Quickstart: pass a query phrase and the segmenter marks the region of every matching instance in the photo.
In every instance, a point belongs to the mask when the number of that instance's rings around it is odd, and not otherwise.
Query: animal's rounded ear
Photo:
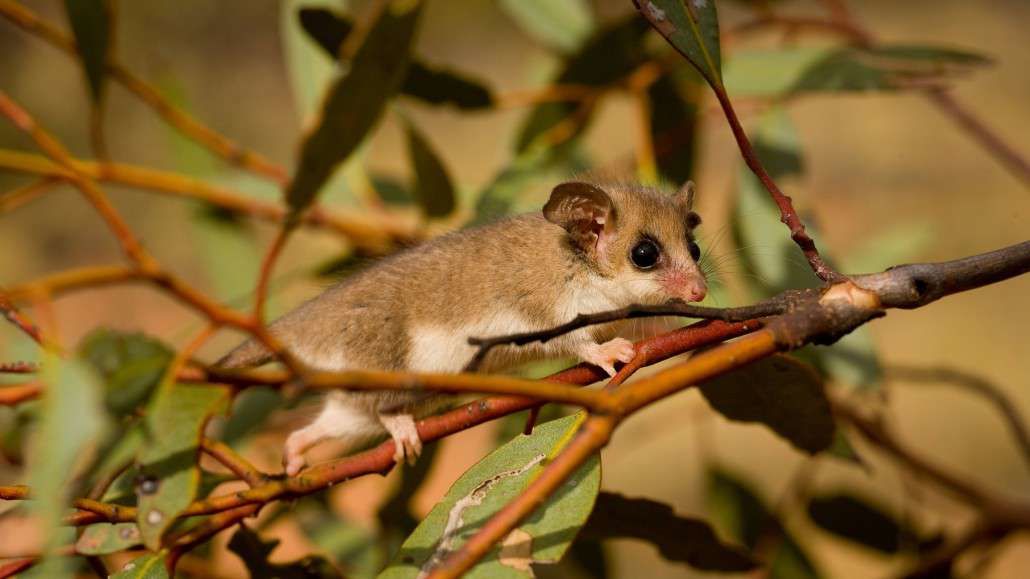
[[[570,235],[574,243],[587,251],[594,249],[603,233],[614,225],[615,211],[610,196],[600,188],[594,185],[582,182],[569,182],[560,184],[553,189],[550,198],[542,210],[547,220],[564,228]]]
[[[691,180],[687,180],[674,195],[677,200],[684,205],[688,212],[692,211],[696,190],[695,183]]]

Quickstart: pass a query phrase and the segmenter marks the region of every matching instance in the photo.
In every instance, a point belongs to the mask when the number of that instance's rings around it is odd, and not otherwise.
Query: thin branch
[[[113,57],[109,57],[106,64],[107,71],[111,78],[122,85],[149,106],[169,124],[184,135],[230,163],[267,178],[280,185],[285,185],[288,180],[287,171],[261,155],[243,147],[193,118],[173,105],[155,89],[126,68]],[[27,8],[12,0],[0,0],[0,15],[27,32],[44,40],[63,51],[73,56],[77,53],[74,40],[58,28],[40,18]]]
[[[258,324],[264,324],[264,312],[269,286],[275,264],[295,227],[285,224],[279,230],[264,257],[261,264],[255,290],[255,301],[253,315]]]
[[[43,340],[40,331],[36,325],[34,324],[17,309],[5,291],[0,288],[0,313],[13,325],[39,345],[43,345]]]
[[[28,135],[37,143],[38,147],[60,165],[69,170],[71,174],[69,179],[85,196],[104,220],[115,235],[127,257],[140,268],[154,267],[155,263],[153,259],[143,248],[127,224],[105,195],[91,179],[77,171],[71,156],[63,146],[35,121],[29,113],[8,97],[5,91],[0,90],[0,114],[6,117],[17,128]]]
[[[237,214],[275,223],[282,223],[288,211],[280,204],[261,200],[227,187],[212,184],[182,174],[121,163],[97,163],[73,158],[75,169],[95,181],[113,183],[183,198],[193,199],[214,205]],[[326,207],[317,205],[300,216],[301,223],[307,226],[327,229],[345,237],[353,244],[367,253],[380,254],[418,239],[415,220],[396,215],[379,212],[374,215],[352,211],[329,211]],[[0,149],[0,168],[22,173],[65,181],[73,177],[72,172],[42,156],[24,152]]]
[[[248,461],[223,442],[204,437],[201,442],[201,450],[216,460],[253,488],[265,482],[268,476],[255,467]]]
[[[21,374],[26,374],[37,373],[39,370],[39,366],[37,363],[24,361],[16,361],[12,362],[0,362],[0,373]]]
[[[42,385],[38,382],[30,382],[32,383],[6,386],[0,386],[0,406],[12,406],[16,405],[39,398],[42,393]]]
[[[26,185],[7,191],[0,195],[0,215],[11,212],[27,204],[43,195],[52,189],[64,180],[50,177],[42,177]]]
[[[616,321],[640,318],[673,316],[715,320],[730,322],[740,322],[780,314],[787,311],[800,294],[789,293],[754,305],[732,308],[717,308],[681,303],[673,303],[662,305],[632,305],[624,308],[591,314],[580,314],[570,321],[546,330],[520,333],[493,337],[470,337],[468,343],[479,348],[475,355],[465,367],[466,372],[476,371],[492,348],[505,345],[521,346],[535,342],[543,343],[581,328]]]
[[[1030,466],[1030,433],[1023,418],[1014,404],[1003,392],[1001,388],[982,377],[953,368],[929,368],[891,366],[886,369],[890,378],[906,381],[915,381],[933,384],[950,384],[969,391],[982,397],[992,404],[1005,420],[1027,466]]]

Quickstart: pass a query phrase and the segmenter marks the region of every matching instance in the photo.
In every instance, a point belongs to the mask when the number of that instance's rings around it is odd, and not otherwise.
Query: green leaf
[[[170,579],[166,567],[167,552],[162,551],[157,553],[149,553],[132,560],[128,563],[117,573],[110,575],[110,579]]]
[[[288,76],[293,94],[297,113],[300,121],[304,126],[317,115],[326,87],[330,84],[337,71],[335,50],[328,58],[320,46],[306,33],[297,17],[302,5],[306,11],[322,7],[328,9],[342,7],[342,0],[285,0],[280,7],[280,33]]]
[[[77,553],[85,555],[102,555],[114,553],[136,547],[142,544],[142,540],[139,528],[136,523],[96,523],[85,528],[75,544]]]
[[[681,94],[672,74],[666,74],[649,86],[648,93],[651,107],[650,129],[660,176],[669,182],[681,184],[693,177],[697,142],[697,101],[696,86],[691,86],[691,95],[688,100]]]
[[[906,223],[874,234],[862,240],[859,245],[846,254],[841,260],[844,271],[851,273],[866,273],[880,271],[912,260],[931,247],[937,236],[934,226],[930,222],[920,221]]]
[[[770,553],[768,578],[773,579],[818,579],[820,574],[802,548],[750,486],[736,477],[717,469],[710,469],[708,473],[707,493],[709,506],[715,519],[730,536],[738,540],[749,549],[754,550],[761,545],[774,545],[776,550]]]
[[[286,197],[293,219],[314,201],[319,191],[340,164],[354,152],[377,123],[388,101],[399,89],[406,71],[423,3],[416,0],[391,0],[373,25],[345,75],[333,84],[325,100],[319,122],[303,141],[297,170],[286,192]]]
[[[546,150],[538,148],[518,156],[508,166],[501,170],[479,195],[476,206],[476,216],[471,225],[477,225],[489,222],[504,216],[512,212],[516,204],[518,196],[532,184],[538,181],[552,160]]]
[[[99,104],[103,98],[107,58],[111,49],[113,33],[112,28],[113,11],[109,2],[105,0],[65,0],[64,4],[66,15],[74,35],[77,53],[83,67],[94,105]]]
[[[537,475],[548,458],[556,455],[574,435],[585,415],[580,414],[539,425],[531,436],[522,435],[496,450],[463,474],[405,542],[392,562],[379,576],[385,579],[416,577],[421,569],[432,567],[462,544],[495,513],[526,488]],[[559,561],[592,509],[600,484],[600,460],[595,456],[576,472],[564,486],[507,538],[506,555],[499,557],[499,549],[495,548],[465,577],[531,577],[527,563],[546,563]]]
[[[57,527],[68,501],[69,485],[82,465],[83,459],[101,438],[107,426],[107,420],[103,410],[99,379],[87,363],[79,359],[63,360],[50,353],[44,360],[40,377],[45,386],[40,408],[40,419],[30,460],[27,478],[35,499],[31,504],[41,521],[40,536],[46,538],[44,552],[48,553],[66,539]],[[43,562],[44,576],[58,577],[69,571],[68,560],[63,557],[48,558]]]
[[[578,48],[594,29],[595,23],[589,3],[585,0],[564,0],[557,2],[550,0],[500,0],[500,7],[530,36],[537,41],[566,53],[571,52]]]
[[[283,403],[283,397],[281,393],[271,388],[248,388],[234,398],[231,412],[222,431],[221,439],[232,447],[237,442],[245,438],[257,427],[264,423],[268,416]]]
[[[939,84],[956,73],[989,63],[987,58],[973,53],[929,46],[882,45],[874,48],[810,46],[780,48],[769,50],[744,50],[735,52],[725,69],[725,84],[729,93],[736,96],[753,97],[779,97],[802,93],[820,92],[887,91],[928,84]]]
[[[151,403],[146,416],[147,440],[139,456],[140,474],[142,480],[154,483],[138,485],[139,509],[138,522],[146,546],[154,551],[159,547],[164,531],[170,527],[178,515],[195,497],[201,481],[197,460],[198,446],[207,420],[215,413],[224,411],[228,401],[228,390],[219,386],[177,384],[169,380],[163,384]]]
[[[688,59],[695,68],[715,87],[722,85],[721,55],[718,20],[715,0],[633,0],[636,7],[652,26],[675,48]]]
[[[763,424],[804,452],[814,454],[829,448],[834,440],[836,426],[822,380],[814,369],[800,361],[785,355],[774,355],[704,382],[700,386],[701,392],[712,407],[730,420]]]
[[[889,90],[940,84],[949,76],[975,66],[980,66],[990,62],[987,58],[973,53],[936,47],[889,45],[870,48],[849,47],[832,52],[808,67],[791,88],[791,92]]]
[[[625,538],[639,539],[654,545],[665,559],[684,563],[702,571],[741,572],[755,569],[756,563],[742,548],[722,543],[708,524],[702,520],[676,515],[669,505],[648,499],[633,499],[614,493],[601,492],[598,497],[594,510],[581,532],[577,540],[587,540]]]
[[[417,127],[406,117],[403,121],[406,136],[408,152],[414,169],[416,182],[413,188],[417,202],[428,217],[445,217],[454,211],[456,204],[454,187],[446,168],[430,143]]]
[[[341,573],[322,557],[308,556],[290,563],[271,563],[268,558],[280,542],[277,538],[266,542],[244,524],[240,524],[228,544],[229,550],[236,554],[245,564],[251,576],[256,578],[299,579],[342,578]]]
[[[839,493],[811,498],[807,508],[809,516],[816,525],[838,536],[888,554],[895,554],[907,545],[913,547],[919,544],[918,534],[897,520],[882,507],[867,499],[850,494]]]
[[[114,416],[121,416],[133,412],[136,408],[145,403],[160,382],[173,356],[173,352],[161,342],[140,333],[127,333],[106,329],[99,329],[88,335],[79,345],[79,356],[89,363],[103,380],[105,387],[104,401],[107,408]]]
[[[628,74],[646,60],[642,40],[648,29],[645,23],[638,18],[632,16],[613,23],[598,31],[578,52],[567,59],[561,71],[552,82],[559,85],[581,85],[603,87],[614,83]],[[522,126],[516,141],[516,152],[521,154],[533,147],[549,148],[555,145],[551,131],[557,125],[568,118],[573,123],[572,130],[561,142],[568,142],[579,136],[589,123],[593,110],[581,111],[582,104],[566,102],[553,102],[538,105],[530,112]]]
[[[401,89],[401,93],[433,105],[451,105],[463,110],[477,110],[491,107],[494,103],[494,97],[489,88],[480,80],[460,72],[430,65],[416,60],[409,67]]]
[[[434,105],[449,104],[461,109],[470,110],[486,108],[493,105],[493,97],[489,89],[480,81],[462,73],[431,66],[416,60],[410,63],[400,91],[404,94]],[[322,8],[302,8],[299,12],[299,21],[303,29],[323,50],[329,59],[334,61],[338,60],[341,46],[353,29],[353,23],[347,18],[338,14],[331,10]]]

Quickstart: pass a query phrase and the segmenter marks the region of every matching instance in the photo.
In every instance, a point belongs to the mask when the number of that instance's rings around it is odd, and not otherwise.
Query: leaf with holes
[[[702,394],[713,408],[731,420],[764,424],[800,450],[812,454],[825,450],[831,446],[834,440],[836,426],[822,380],[814,369],[800,361],[785,355],[775,355],[706,381],[699,386]]]
[[[201,481],[200,471],[197,465],[199,442],[208,419],[214,414],[225,410],[228,400],[228,391],[225,387],[205,385],[186,385],[165,381],[153,400],[146,415],[146,440],[138,458],[141,484],[137,485],[139,515],[137,519],[145,545],[152,550],[159,548],[163,533],[172,525],[179,514],[195,497]]]
[[[714,0],[633,0],[636,7],[652,26],[675,48],[688,59],[691,63],[714,88],[722,85],[721,54],[717,11]]]
[[[286,192],[286,199],[291,209],[291,218],[295,218],[314,201],[319,191],[332,175],[337,167],[355,151],[377,123],[388,102],[399,90],[407,69],[422,6],[422,2],[409,0],[392,0],[384,9],[355,55],[347,73],[334,83],[325,99],[320,118],[313,129],[303,141],[297,170]]]
[[[79,345],[79,355],[90,363],[105,383],[105,405],[114,416],[121,416],[132,412],[146,401],[160,382],[173,356],[172,351],[161,342],[139,333],[127,333],[106,329],[99,329],[88,335]]]
[[[578,540],[605,540],[619,538],[630,538],[642,540],[651,544],[658,549],[662,557],[668,560],[685,563],[696,569],[705,571],[738,572],[748,571],[756,567],[756,563],[742,548],[722,543],[709,525],[701,520],[677,515],[669,505],[649,499],[628,498],[619,494],[603,492],[599,495],[593,512],[579,535]]]
[[[456,203],[454,185],[442,161],[424,135],[409,119],[405,118],[403,122],[406,137],[408,153],[414,169],[416,182],[412,188],[416,199],[423,212],[430,217],[445,217],[454,211]]]
[[[490,517],[527,488],[549,458],[556,456],[574,436],[585,415],[579,414],[537,426],[531,436],[521,435],[493,452],[463,474],[405,542],[390,564],[379,576],[384,579],[414,578],[422,571],[433,568],[471,537]],[[465,576],[472,578],[532,577],[531,563],[551,563],[559,560],[592,510],[600,485],[600,458],[595,456],[580,468],[565,484]]]
[[[136,523],[97,523],[88,526],[84,529],[75,544],[77,553],[85,555],[102,555],[115,553],[142,545],[142,540],[139,528]]]
[[[109,579],[169,579],[169,575],[166,568],[167,552],[162,551],[155,553],[150,553],[137,558],[124,565],[122,569],[116,573],[109,576]]]
[[[499,4],[506,14],[514,20],[522,30],[538,42],[566,53],[576,50],[590,34],[594,27],[594,20],[590,5],[586,0],[564,0],[557,2],[550,0],[502,0]]]
[[[65,0],[64,5],[66,14],[75,39],[75,46],[86,77],[94,105],[98,105],[103,100],[107,60],[111,48],[113,36],[112,24],[113,20],[113,10],[108,0]]]

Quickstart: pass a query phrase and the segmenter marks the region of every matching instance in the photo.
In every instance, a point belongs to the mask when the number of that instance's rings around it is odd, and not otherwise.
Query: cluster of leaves
[[[464,199],[428,135],[404,111],[405,106],[449,106],[470,114],[491,110],[499,98],[483,80],[430,63],[413,49],[424,2],[394,0],[364,29],[348,16],[313,1],[285,2],[283,29],[294,87],[308,131],[285,199],[296,217],[317,198],[343,206],[356,203],[361,185],[370,183],[386,202],[415,206],[426,219],[449,219],[464,211],[469,222],[483,221],[538,205],[540,198],[526,192],[534,183],[593,164],[581,144],[604,96],[618,90],[635,90],[626,79],[647,65],[661,71],[637,96],[649,103],[648,135],[657,158],[656,177],[679,183],[694,175],[699,108],[706,84],[717,92],[764,98],[770,107],[755,129],[758,156],[777,180],[797,185],[805,170],[800,141],[785,108],[799,94],[897,90],[939,79],[952,68],[983,62],[977,55],[935,47],[892,46],[768,50],[730,55],[724,71],[714,2],[653,1],[622,18],[599,24],[585,1],[504,1],[499,4],[529,36],[551,49],[559,65],[548,87],[573,86],[590,89],[587,98],[537,104],[528,111],[513,143],[511,162],[469,200]],[[97,556],[145,546],[149,551],[116,576],[162,577],[168,540],[197,524],[179,517],[185,507],[226,480],[198,467],[199,446],[209,420],[219,417],[221,440],[238,448],[283,400],[278,394],[254,388],[234,399],[223,386],[177,384],[170,370],[174,352],[145,336],[100,331],[85,339],[71,360],[46,360],[44,399],[20,409],[27,418],[8,424],[4,448],[16,447],[26,427],[36,428],[35,444],[48,451],[32,453],[28,473],[53,548],[70,538],[57,530],[67,499],[109,480],[99,500],[138,509],[135,522],[92,524],[78,533],[78,552]],[[600,457],[595,458],[474,570],[472,576],[532,576],[534,564],[578,564],[598,576],[605,572],[596,541],[625,536],[651,542],[664,558],[708,571],[742,571],[766,563],[772,577],[820,577],[818,567],[779,517],[748,484],[712,466],[709,501],[722,532],[653,501],[600,492]],[[531,435],[517,435],[465,473],[421,522],[413,520],[407,504],[433,460],[429,451],[382,510],[379,534],[340,519],[321,496],[303,499],[291,515],[332,560],[355,576],[413,577],[456,548],[529,484],[545,463],[566,445],[583,417],[573,415],[540,424]],[[876,389],[882,374],[870,336],[860,330],[832,348],[776,357],[704,384],[699,390],[713,408],[730,420],[763,424],[802,452],[860,461],[835,423],[825,393],[827,380],[863,389]],[[733,197],[732,232],[747,274],[742,281],[755,298],[810,284],[814,280],[783,232],[776,211],[759,182],[742,163]],[[844,492],[810,499],[806,508],[813,522],[829,532],[885,553],[917,553],[938,539],[909,528],[869,500]],[[250,229],[231,215],[207,208],[195,219],[220,299],[237,298],[240,279],[253,279],[258,258]],[[100,108],[112,25],[107,4],[98,2],[66,2],[93,100]],[[362,149],[385,114],[396,114],[404,128],[414,181],[406,186],[385,175],[365,175]],[[229,544],[255,576],[335,577],[339,572],[325,559],[309,558],[290,564],[268,562],[275,543],[262,540],[257,529],[240,526]],[[887,265],[919,249],[927,234],[886,232],[861,251],[839,258],[848,268]],[[191,144],[175,140],[183,170],[214,180],[228,179],[189,152]],[[237,187],[261,198],[278,194],[266,186],[234,176]],[[69,562],[55,557],[38,570],[47,577]],[[686,60],[655,39],[647,20]]]

